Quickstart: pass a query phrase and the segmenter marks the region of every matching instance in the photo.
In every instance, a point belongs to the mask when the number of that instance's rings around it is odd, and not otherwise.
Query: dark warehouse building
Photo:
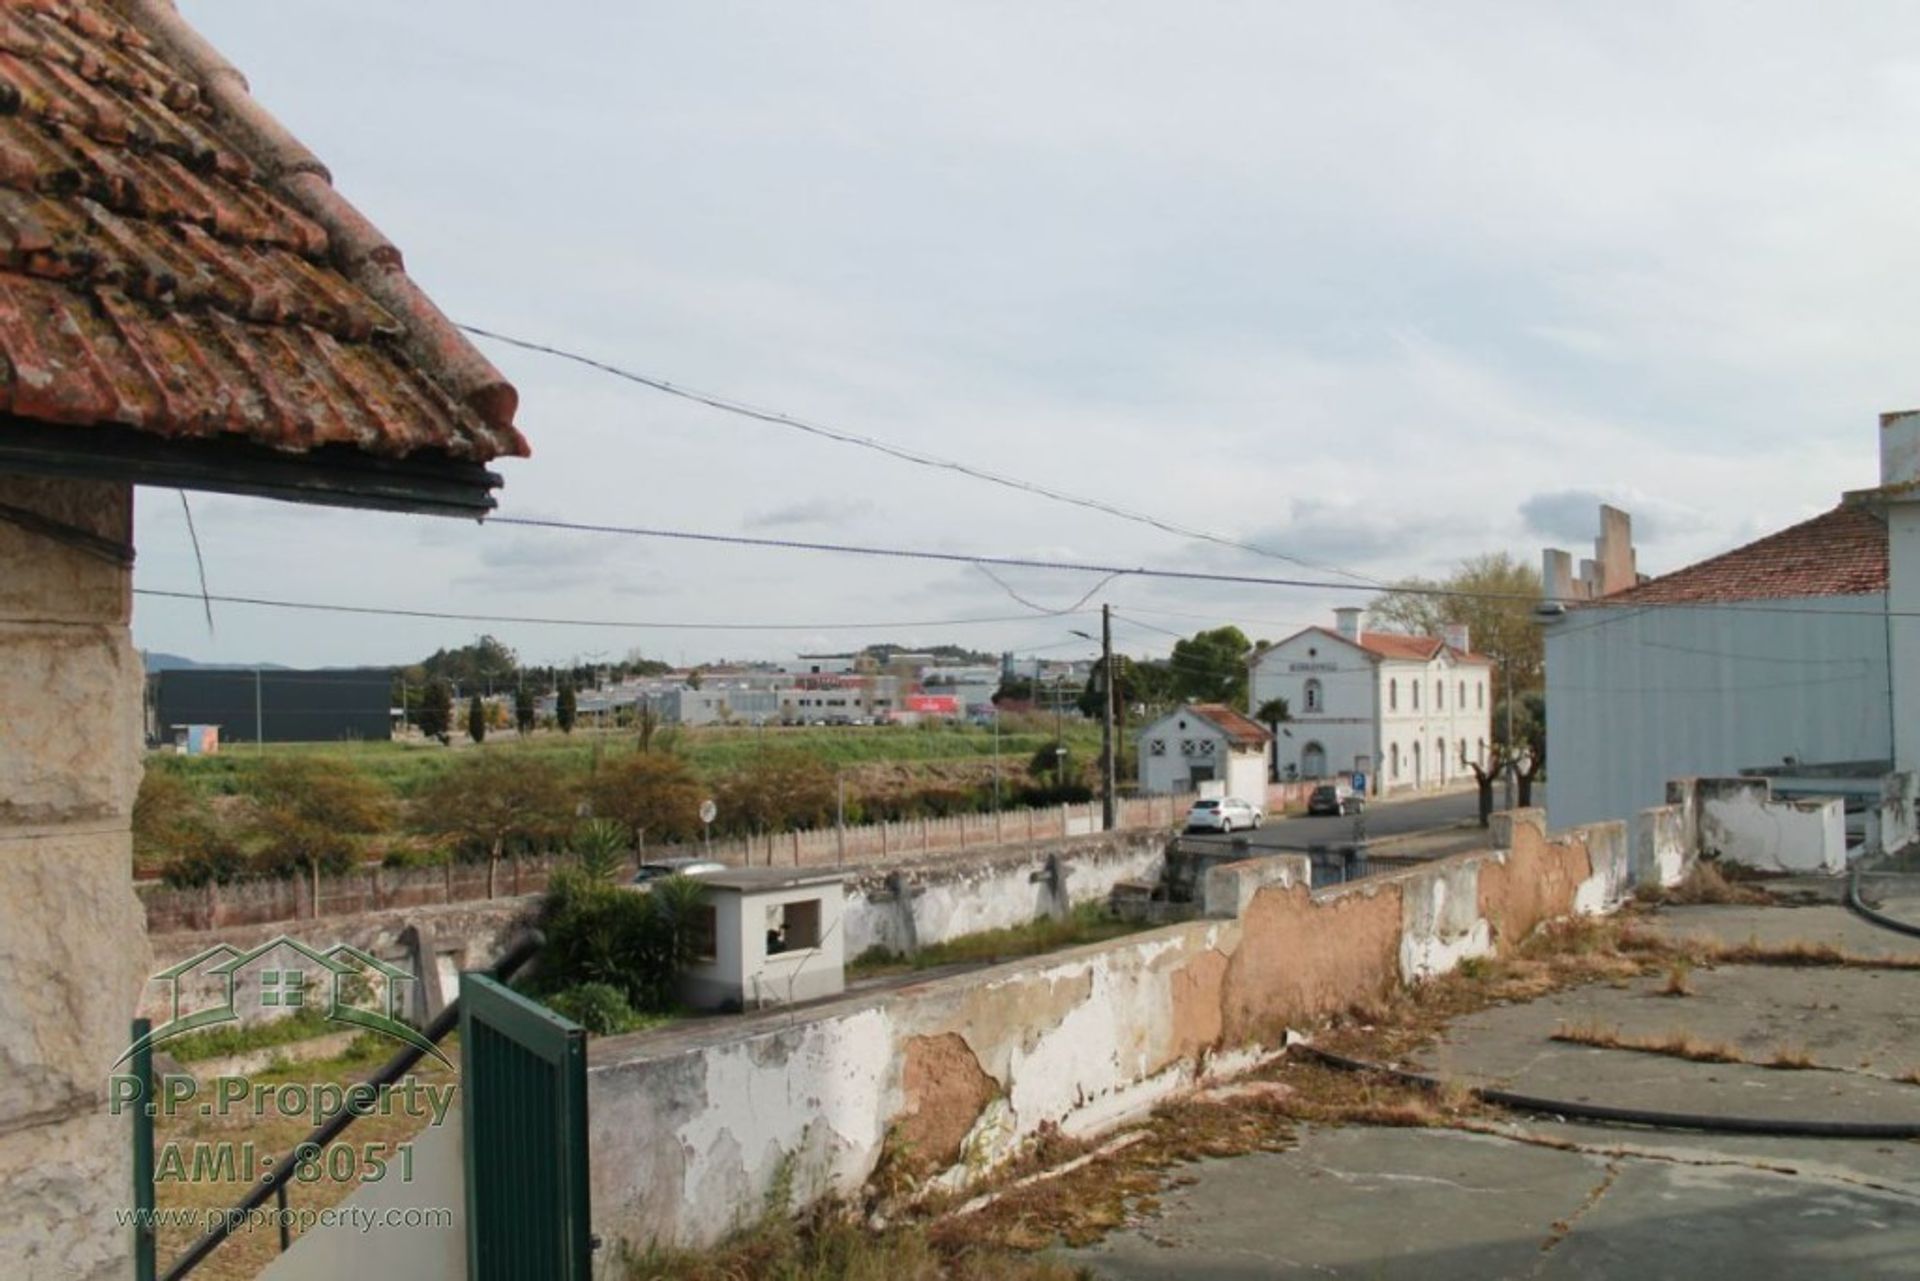
[[[149,677],[149,739],[167,742],[175,725],[218,725],[221,742],[318,742],[344,740],[385,740],[391,738],[392,668],[319,670],[194,668],[159,671]]]

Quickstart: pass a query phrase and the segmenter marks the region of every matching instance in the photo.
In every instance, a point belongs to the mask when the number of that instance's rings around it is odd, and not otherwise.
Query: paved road
[[[1472,789],[1430,797],[1405,800],[1374,801],[1368,805],[1364,815],[1367,838],[1372,841],[1456,825],[1477,815],[1477,798]],[[1259,830],[1234,836],[1245,836],[1255,845],[1271,848],[1302,848],[1311,844],[1333,844],[1352,840],[1355,820],[1351,817],[1326,817],[1270,818]],[[1187,839],[1203,841],[1234,839],[1202,833]]]

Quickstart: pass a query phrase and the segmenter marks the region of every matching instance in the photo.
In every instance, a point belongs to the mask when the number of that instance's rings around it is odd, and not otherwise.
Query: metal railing
[[[151,1051],[143,1042],[146,1020],[136,1020],[134,1072],[143,1083],[140,1105],[134,1107],[135,1256],[137,1281],[179,1281],[205,1261],[231,1234],[235,1226],[272,1198],[277,1204],[282,1252],[291,1245],[286,1189],[304,1155],[325,1148],[359,1116],[355,1109],[343,1109],[316,1127],[255,1182],[247,1195],[213,1222],[163,1274],[157,1274],[154,1210],[154,1147],[153,1118],[147,1105],[152,1095]],[[517,943],[489,971],[494,978],[505,983],[536,954],[545,941],[536,930]],[[395,1083],[424,1056],[425,1049],[408,1044],[363,1083],[380,1090]],[[424,1039],[436,1045],[459,1025],[460,1003],[457,995],[424,1030]]]

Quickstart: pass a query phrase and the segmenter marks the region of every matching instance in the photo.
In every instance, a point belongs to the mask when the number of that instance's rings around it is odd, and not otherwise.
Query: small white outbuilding
[[[706,918],[699,955],[681,974],[681,992],[688,1005],[703,1009],[746,1009],[811,1000],[839,994],[844,990],[843,876],[838,871],[794,868],[753,868],[701,874],[698,879],[706,891]]]
[[[1186,704],[1144,727],[1138,739],[1138,777],[1142,793],[1165,794],[1214,790],[1264,808],[1268,788],[1270,731],[1245,715],[1222,704]]]

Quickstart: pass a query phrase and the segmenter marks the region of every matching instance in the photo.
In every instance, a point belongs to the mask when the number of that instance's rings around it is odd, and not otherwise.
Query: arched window
[[[1390,680],[1389,687],[1389,710],[1397,710],[1398,704],[1398,685],[1397,678]]]
[[[1444,783],[1447,778],[1446,762],[1447,763],[1446,745],[1443,739],[1437,739],[1435,746],[1435,770],[1439,781]]]
[[[1321,682],[1317,679],[1310,679],[1305,683],[1304,692],[1304,709],[1309,712],[1317,712],[1322,710],[1323,699]]]
[[[1486,687],[1484,681],[1476,681],[1475,687],[1476,691],[1476,710],[1485,710],[1486,705],[1485,701]]]
[[[1458,707],[1463,710],[1467,707],[1467,687],[1465,681],[1463,680],[1458,683]]]
[[[1390,747],[1390,777],[1396,780],[1400,777],[1401,771],[1400,748],[1399,743],[1392,743]]]
[[[1467,742],[1463,737],[1459,742],[1458,746],[1459,750],[1459,763],[1464,768],[1469,762],[1469,758],[1467,752]]]
[[[1326,755],[1324,747],[1318,742],[1309,742],[1302,749],[1300,770],[1303,777],[1312,778],[1320,778],[1326,776]]]
[[[1436,710],[1444,708],[1444,681],[1436,679],[1434,686],[1435,690],[1434,699],[1434,706]]]
[[[1416,786],[1423,781],[1422,777],[1421,744],[1417,741],[1412,744],[1411,751],[1411,760],[1412,780]]]
[[[1412,695],[1412,708],[1416,710],[1420,709],[1420,691],[1421,687],[1420,683],[1417,679],[1409,682]]]

